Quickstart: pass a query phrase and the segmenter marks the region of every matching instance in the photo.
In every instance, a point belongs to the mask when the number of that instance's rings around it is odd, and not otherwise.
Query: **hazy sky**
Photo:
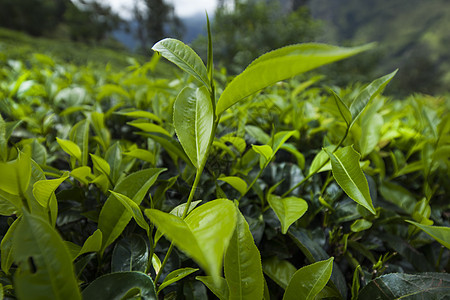
[[[168,2],[174,4],[176,14],[180,17],[187,17],[195,14],[200,12],[203,13],[206,9],[208,12],[208,14],[212,15],[215,9],[218,0],[165,0]],[[112,7],[114,11],[118,12],[122,17],[126,18],[130,16],[130,9],[135,1],[136,0],[102,0],[103,2],[108,4]]]

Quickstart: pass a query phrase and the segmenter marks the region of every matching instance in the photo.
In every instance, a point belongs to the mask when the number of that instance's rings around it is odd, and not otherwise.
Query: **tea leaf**
[[[270,85],[326,64],[343,59],[369,49],[370,45],[352,48],[344,48],[322,44],[307,43],[288,46],[269,52],[259,57],[252,63],[227,86],[219,98],[216,109],[216,115],[219,115],[227,109],[248,96]]]
[[[381,300],[406,298],[411,299],[444,299],[450,294],[450,274],[444,273],[435,273],[429,272],[415,275],[399,273],[393,273],[380,276],[368,283],[360,292],[358,296],[358,300],[383,299]]]
[[[81,299],[72,263],[72,258],[62,239],[56,231],[48,222],[38,217],[31,215],[24,210],[24,216],[15,231],[15,236],[13,240],[14,260],[19,267],[14,275],[15,291],[18,298],[23,299]]]
[[[148,162],[153,165],[157,164],[156,163],[156,160],[155,155],[151,152],[147,150],[141,149],[134,149],[128,152],[124,152],[123,154],[129,156]]]
[[[105,248],[113,242],[122,232],[133,216],[123,205],[122,203],[118,202],[114,195],[110,195],[101,209],[98,223],[98,227],[103,234],[103,237],[101,253],[105,250]],[[146,194],[157,178],[165,169],[157,168],[150,168],[132,173],[119,182],[114,189],[115,192],[122,194],[133,200],[136,204],[140,204]]]
[[[334,154],[325,149],[331,160],[333,175],[336,181],[348,196],[367,209],[373,214],[376,214],[375,210],[373,206],[369,191],[369,187],[366,179],[360,167],[359,162],[360,155],[350,146],[337,150]]]
[[[159,229],[166,236],[181,250],[196,261],[207,273],[214,277],[214,280],[218,283],[222,266],[222,261],[225,250],[228,246],[236,224],[236,211],[233,203],[226,199],[217,199],[209,202],[193,210],[184,220],[174,215],[157,210],[151,209],[145,210],[145,213],[149,218]]]
[[[298,299],[302,299],[309,300],[314,298],[325,286],[330,278],[332,272],[333,264],[333,256],[327,260],[317,262],[307,266],[303,267],[296,272],[292,277],[283,297],[283,300]]]
[[[114,195],[116,199],[120,201],[120,202],[128,211],[133,217],[138,225],[142,228],[147,231],[149,230],[149,226],[145,220],[143,216],[142,212],[139,206],[132,200],[128,197],[122,194],[112,191],[110,191],[112,195]]]
[[[156,43],[152,48],[152,50],[159,52],[161,55],[185,71],[193,76],[202,83],[205,87],[209,89],[209,81],[207,72],[206,68],[201,59],[190,47],[186,45],[182,42],[178,40],[170,38],[166,38]]]
[[[162,283],[158,288],[158,292],[160,291],[169,285],[176,282],[193,273],[199,270],[200,269],[190,268],[181,268],[183,269],[178,269],[174,271],[173,271],[167,275]]]
[[[204,284],[221,300],[228,300],[229,298],[229,290],[228,285],[226,281],[223,277],[219,277],[219,280],[213,280],[213,276],[197,276],[196,279],[200,281]]]
[[[450,249],[450,227],[436,226],[430,226],[407,220],[405,221],[416,226],[432,237],[447,248]]]
[[[261,259],[259,251],[254,241],[248,225],[240,211],[236,207],[237,213],[237,221],[234,233],[232,237],[224,258],[224,268],[225,276],[229,289],[229,299],[263,299],[264,279],[262,271]]]
[[[100,251],[102,243],[102,234],[101,232],[98,228],[92,235],[88,237],[86,241],[84,242],[83,246],[79,252],[74,259],[86,253],[92,252],[96,252]]]
[[[62,182],[64,182],[69,176],[69,172],[65,172],[59,179],[46,180],[42,180],[38,181],[33,185],[33,189],[32,191],[35,198],[43,207],[47,208],[51,197]]]
[[[290,225],[299,219],[308,209],[308,205],[306,201],[298,197],[292,197],[282,198],[275,195],[269,194],[267,198],[269,204],[276,214],[281,224],[281,230],[283,234],[286,234],[288,229]]]
[[[270,258],[263,261],[263,269],[264,273],[268,276],[281,287],[284,289],[286,289],[292,277],[297,270],[289,261],[285,260],[281,260],[276,256]]]
[[[30,183],[31,173],[32,169],[31,167],[30,148],[26,147],[23,152],[19,152],[17,159],[6,163],[0,161],[0,189],[10,194],[14,195],[18,195],[23,194],[27,190]]]
[[[195,90],[191,88],[187,87],[180,92],[174,104],[173,119],[175,130],[182,146],[194,166],[198,169],[207,155],[207,151],[212,133],[214,117],[213,107],[207,89],[203,87]]]
[[[69,140],[65,140],[57,138],[56,137],[57,142],[64,151],[71,156],[75,158],[79,161],[81,162],[81,150],[78,145],[73,142]]]
[[[135,272],[132,271],[128,272],[123,272],[111,273],[97,278],[86,288],[82,292],[83,299],[88,300],[100,300],[123,299],[126,295],[128,299],[132,296],[138,296],[143,299],[153,300],[157,300],[155,288],[153,281],[151,277],[141,272]],[[132,294],[129,293],[133,290]]]
[[[352,116],[350,111],[346,104],[342,101],[340,97],[332,90],[330,90],[334,97],[335,101],[335,103],[342,117],[346,123],[348,127],[349,127],[352,121]]]
[[[1,268],[4,273],[5,271],[5,274],[9,274],[9,270],[14,262],[14,259],[13,248],[12,248],[14,236],[17,226],[21,221],[22,217],[20,217],[14,221],[11,225],[6,233],[3,237],[1,241],[0,250],[2,255],[1,256]]]
[[[147,244],[145,240],[142,236],[136,234],[132,234],[132,235],[119,240],[115,246],[112,254],[111,267],[111,272],[136,271],[145,272],[147,268],[148,260],[148,248]]]
[[[242,179],[236,176],[227,176],[225,177],[219,177],[218,180],[223,181],[229,184],[238,191],[239,191],[241,195],[244,195],[247,191],[247,183]]]

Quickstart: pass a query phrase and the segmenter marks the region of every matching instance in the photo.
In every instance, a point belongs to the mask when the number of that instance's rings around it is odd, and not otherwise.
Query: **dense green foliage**
[[[232,80],[214,70],[210,39],[206,66],[191,48],[174,39],[164,39],[152,48],[182,69],[182,73],[158,61],[158,53],[143,64],[136,62],[120,70],[72,65],[42,54],[11,58],[9,51],[0,56],[0,174],[1,254],[0,291],[9,299],[103,299],[140,297],[144,299],[203,299],[216,297],[223,299],[308,299],[334,298],[339,299],[388,299],[411,295],[418,298],[439,298],[449,294],[449,247],[450,99],[417,95],[400,100],[382,96],[381,92],[395,78],[396,70],[373,81],[340,88],[323,86],[320,77],[308,77],[307,71],[363,52],[371,46],[344,48],[320,44],[298,44],[272,51],[258,58]],[[159,66],[166,70],[165,75],[156,71]]]

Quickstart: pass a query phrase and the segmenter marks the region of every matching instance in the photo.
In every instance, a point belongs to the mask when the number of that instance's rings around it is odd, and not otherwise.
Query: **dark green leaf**
[[[281,287],[284,289],[286,289],[292,277],[297,270],[291,263],[286,260],[280,260],[277,256],[270,258],[263,261],[263,269],[264,273],[268,276]]]
[[[148,247],[146,242],[142,236],[133,234],[118,241],[114,248],[112,256],[111,267],[112,272],[131,271],[136,271],[145,272],[147,268],[148,258]]]

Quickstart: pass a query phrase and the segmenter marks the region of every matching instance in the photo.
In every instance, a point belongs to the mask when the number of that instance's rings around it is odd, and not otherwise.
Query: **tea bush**
[[[344,88],[322,86],[320,76],[310,77],[303,73],[323,65],[355,55],[372,47],[344,48],[320,44],[302,44],[285,47],[262,55],[232,80],[214,70],[210,39],[206,66],[192,49],[175,39],[163,39],[152,48],[157,52],[146,64],[134,63],[120,72],[61,63],[43,54],[12,60],[5,55],[0,61],[0,209],[2,224],[0,289],[5,299],[207,299],[323,299],[443,299],[449,295],[449,214],[450,136],[449,99],[415,95],[399,100],[380,95],[395,75],[396,71],[367,83],[360,83]],[[161,55],[184,71],[180,72],[167,65],[164,76],[154,72]]]

